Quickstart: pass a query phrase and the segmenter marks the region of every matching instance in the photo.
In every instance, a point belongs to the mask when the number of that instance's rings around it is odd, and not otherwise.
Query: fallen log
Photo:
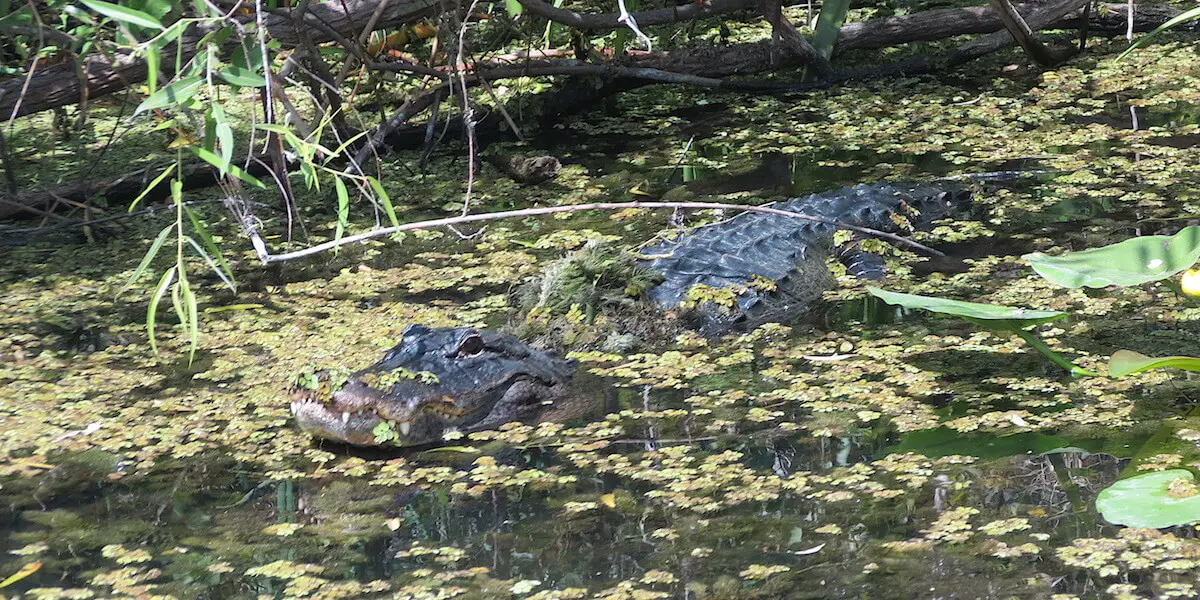
[[[110,57],[97,55],[84,58],[82,79],[74,63],[62,63],[36,69],[30,77],[23,76],[0,83],[0,115],[17,117],[77,103],[83,97],[93,100],[146,80],[146,63],[138,57],[119,53]],[[879,48],[917,41],[930,41],[958,35],[992,33],[1003,27],[989,6],[932,10],[904,16],[884,18],[844,25],[836,48],[837,54],[852,50]],[[310,34],[315,43],[331,41],[330,31],[348,37],[356,37],[370,22],[378,0],[347,0],[309,4],[306,22],[318,22],[328,27],[314,27]],[[437,0],[392,0],[372,26],[377,29],[393,26],[437,10]],[[1103,4],[1087,18],[1091,29],[1098,32],[1124,32],[1127,4]],[[1134,31],[1149,31],[1182,11],[1164,5],[1139,5],[1135,8]],[[726,67],[704,71],[709,75],[745,73],[749,63],[758,63],[759,52],[743,47],[718,60]],[[273,14],[266,20],[270,36],[291,47],[300,43],[294,24],[287,15]],[[748,8],[755,4],[753,0],[721,0],[705,10],[676,10],[671,12],[693,18]],[[673,60],[668,53],[654,53],[651,61],[662,65],[699,59],[699,53],[689,51],[685,60]],[[181,42],[188,57],[203,33],[198,31],[185,34]],[[1076,13],[1055,23],[1051,27],[1079,28],[1082,16]],[[584,15],[580,17],[588,26],[609,26],[609,19],[603,15]],[[702,75],[693,67],[681,73]],[[648,64],[648,68],[672,69]],[[86,79],[86,90],[80,83]],[[760,67],[749,72],[761,72]]]
[[[82,72],[86,77],[78,77],[79,67],[74,61],[36,68],[31,76],[23,75],[0,84],[0,114],[5,118],[18,117],[77,103],[83,96],[90,100],[116,92],[147,80],[147,66],[143,59],[125,52],[108,56],[100,54],[87,56],[83,61]],[[372,20],[380,0],[346,0],[339,2],[312,3],[307,6],[306,23],[314,24],[308,34],[315,44],[334,40],[332,33],[345,37],[357,37],[370,22],[377,29],[395,26],[415,19],[437,9],[439,0],[390,0],[376,20]],[[279,41],[286,47],[297,47],[300,43],[300,37],[290,16],[285,13],[266,15],[265,24],[269,37]],[[193,27],[181,37],[179,44],[185,61],[194,55],[197,43],[210,31],[200,27]],[[163,68],[169,76],[174,60],[163,60]],[[172,46],[163,51],[163,56],[175,57],[176,48]],[[85,89],[81,80],[87,81]]]

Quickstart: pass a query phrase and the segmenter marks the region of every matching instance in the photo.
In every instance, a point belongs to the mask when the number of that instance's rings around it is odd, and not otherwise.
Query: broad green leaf
[[[163,27],[160,21],[151,15],[144,12],[98,0],[81,0],[82,4],[94,11],[118,21],[137,26],[161,30]]]
[[[1056,311],[1035,310],[961,301],[886,291],[878,288],[868,287],[868,292],[890,304],[912,309],[918,309],[965,318],[979,325],[995,329],[1017,329],[1052,321],[1065,317],[1067,313]]]
[[[518,0],[505,0],[505,8],[508,16],[514,18],[524,13],[524,8]]]
[[[1120,350],[1113,354],[1109,362],[1109,373],[1113,378],[1148,370],[1163,368],[1176,368],[1184,370],[1200,372],[1200,358],[1183,356],[1151,357],[1127,350]]]
[[[117,295],[119,296],[122,292],[130,287],[143,273],[157,254],[176,225],[173,223],[163,228],[157,236],[143,257],[137,268],[123,287],[118,290]]]
[[[207,13],[210,17],[218,17],[222,16],[217,7],[203,0],[192,0],[193,8],[197,15],[202,15]]]
[[[1056,311],[1033,310],[959,301],[916,295],[890,292],[876,288],[868,287],[870,293],[888,303],[911,309],[920,309],[959,317],[979,326],[996,331],[1006,331],[1017,335],[1037,351],[1075,376],[1096,376],[1094,372],[1079,367],[1055,352],[1046,344],[1024,328],[1066,317],[1067,313]]]
[[[204,81],[201,76],[192,76],[174,82],[158,90],[139,105],[135,111],[135,115],[146,111],[173,105],[179,105],[191,98],[200,88]]]
[[[307,189],[319,189],[319,179],[311,162],[301,162],[298,167],[304,177]]]
[[[178,39],[187,29],[188,21],[182,20],[174,23],[166,27],[163,32],[156,36],[153,44],[163,49],[168,44]]]
[[[164,273],[160,280],[147,309],[146,324],[149,342],[152,352],[157,353],[155,333],[155,323],[158,304],[161,301],[167,290],[171,285],[177,267],[173,266]]]
[[[341,240],[348,224],[349,197],[347,188],[341,177],[335,177],[334,180],[338,203],[337,214],[337,223],[335,233],[335,240]]]
[[[230,84],[241,87],[252,88],[262,87],[266,85],[266,80],[264,76],[249,70],[234,66],[229,66],[217,72],[218,76]]]
[[[1195,492],[1194,476],[1189,470],[1176,469],[1147,473],[1118,481],[1098,495],[1095,507],[1109,523],[1139,528],[1163,528],[1200,521],[1200,495],[1188,495]]]
[[[1034,253],[1023,256],[1042,277],[1058,285],[1071,288],[1087,287],[1098,288],[1110,285],[1131,286],[1167,278],[1190,268],[1200,257],[1200,226],[1190,226],[1171,236],[1140,236],[1113,245],[1077,252],[1071,252],[1055,257],[1039,253]]]

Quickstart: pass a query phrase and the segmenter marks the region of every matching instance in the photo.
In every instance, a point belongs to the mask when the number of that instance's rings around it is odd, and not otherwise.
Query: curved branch
[[[251,232],[252,242],[260,259],[265,263],[281,262],[315,254],[369,239],[393,234],[397,232],[509,218],[595,210],[658,209],[719,209],[758,212],[822,223],[898,243],[937,256],[944,256],[943,253],[896,234],[840,222],[835,220],[762,206],[750,206],[721,203],[691,202],[634,202],[621,202],[594,203],[483,213],[408,223],[398,226],[377,229],[327,242],[298,251],[281,254],[270,254],[257,232]]]

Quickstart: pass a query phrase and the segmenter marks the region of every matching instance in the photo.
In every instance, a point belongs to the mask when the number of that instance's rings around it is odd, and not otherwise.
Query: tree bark
[[[1043,45],[1022,17],[1008,0],[988,0],[990,4],[1009,33],[1029,56],[1043,66],[1053,66],[1058,61],[1047,47]]]
[[[67,62],[37,69],[29,79],[27,90],[25,75],[0,84],[0,117],[6,119],[12,116],[18,117],[79,102],[83,90],[75,62]],[[306,23],[310,25],[309,34],[315,44],[330,41],[335,38],[330,32],[346,37],[356,37],[371,20],[379,0],[347,0],[339,2],[312,3],[307,7]],[[92,55],[85,58],[83,68],[87,80],[86,97],[92,99],[119,91],[147,79],[147,64],[140,58],[122,53],[112,56]],[[375,28],[385,28],[409,21],[438,8],[439,0],[391,0],[374,24]],[[269,36],[288,47],[294,47],[301,43],[295,25],[286,13],[266,15],[265,22]],[[196,45],[206,32],[196,28],[183,35],[180,41],[186,61],[194,54]],[[175,57],[174,46],[163,52],[164,57]],[[164,69],[174,64],[174,60],[164,60]]]

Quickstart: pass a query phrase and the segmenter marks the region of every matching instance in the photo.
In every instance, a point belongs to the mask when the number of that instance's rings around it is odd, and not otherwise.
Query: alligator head
[[[411,446],[442,442],[447,431],[465,432],[496,427],[510,421],[535,421],[547,407],[566,393],[574,362],[540,352],[505,334],[462,328],[431,328],[414,325],[407,328],[400,343],[385,354],[381,361],[346,378],[325,372],[306,375],[291,389],[293,415],[302,429],[317,437],[358,446]]]

